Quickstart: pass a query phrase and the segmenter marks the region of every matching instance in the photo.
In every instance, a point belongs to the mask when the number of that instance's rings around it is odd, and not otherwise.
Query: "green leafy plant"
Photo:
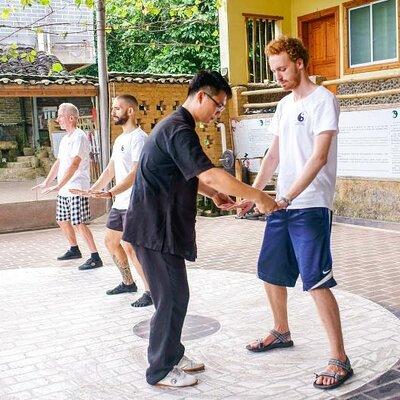
[[[109,70],[115,71],[159,73],[184,74],[191,74],[201,69],[219,69],[220,65],[219,56],[218,8],[219,2],[212,0],[132,0],[122,2],[115,0],[110,0],[106,3],[108,64]],[[92,66],[80,73],[97,74],[96,66]]]

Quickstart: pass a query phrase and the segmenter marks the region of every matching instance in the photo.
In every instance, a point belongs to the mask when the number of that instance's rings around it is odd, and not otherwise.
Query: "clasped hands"
[[[285,201],[279,200],[275,201],[272,197],[261,191],[259,197],[256,201],[246,200],[235,202],[230,196],[220,193],[215,194],[212,198],[215,205],[219,208],[227,211],[235,209],[240,211],[238,212],[238,216],[242,216],[246,214],[255,205],[255,211],[257,212],[269,214],[282,209],[286,209],[288,205]]]

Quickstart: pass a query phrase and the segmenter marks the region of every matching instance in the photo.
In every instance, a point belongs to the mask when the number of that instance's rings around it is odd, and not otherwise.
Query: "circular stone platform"
[[[59,267],[0,271],[0,313],[4,322],[0,329],[0,380],[0,396],[2,400],[43,398],[55,400],[66,399],[121,400],[134,398],[147,399],[283,399],[330,399],[356,389],[387,371],[400,357],[400,321],[392,314],[378,305],[353,294],[335,290],[341,310],[346,347],[356,375],[339,389],[326,393],[312,388],[313,372],[318,372],[325,364],[329,356],[325,334],[317,317],[312,298],[298,288],[289,291],[289,313],[292,335],[295,344],[293,348],[258,354],[249,353],[244,347],[248,342],[265,334],[272,322],[261,283],[253,275],[235,272],[192,269],[188,271],[191,293],[191,297],[188,314],[198,322],[203,318],[206,326],[212,320],[220,324],[220,329],[206,336],[199,334],[202,324],[188,322],[197,338],[185,342],[188,355],[206,363],[206,371],[198,375],[201,384],[187,389],[162,389],[146,385],[145,378],[147,340],[132,334],[132,328],[139,323],[146,324],[152,313],[152,308],[136,309],[129,304],[141,294],[131,295],[106,296],[104,292],[118,282],[118,274],[114,267],[82,272],[73,267]]]
[[[185,320],[183,328],[182,337],[183,342],[196,339],[202,338],[213,334],[217,332],[221,327],[218,321],[212,318],[200,316],[201,315],[193,315],[187,314]],[[133,328],[133,333],[141,338],[148,339],[150,330],[150,319],[147,319],[136,324]]]

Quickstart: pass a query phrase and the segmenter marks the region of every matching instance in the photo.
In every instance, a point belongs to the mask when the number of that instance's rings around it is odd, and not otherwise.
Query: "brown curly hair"
[[[309,55],[307,50],[304,46],[300,39],[292,37],[285,36],[281,36],[276,39],[271,40],[265,47],[265,53],[268,57],[272,55],[277,55],[283,52],[287,53],[291,61],[295,62],[299,59],[302,59],[305,67],[308,67]]]

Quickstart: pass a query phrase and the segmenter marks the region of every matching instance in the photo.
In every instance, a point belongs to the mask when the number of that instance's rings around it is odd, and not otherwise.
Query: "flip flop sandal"
[[[324,371],[319,374],[315,374],[316,378],[313,384],[315,388],[326,390],[334,389],[340,386],[354,374],[353,370],[350,365],[350,361],[347,356],[345,360],[347,361],[343,362],[337,359],[330,359],[327,365],[335,365],[341,367],[346,373],[343,375],[336,373],[328,371]],[[319,377],[326,377],[335,379],[336,382],[330,385],[317,384],[316,382]]]
[[[265,346],[262,339],[258,339],[255,346],[247,345],[246,349],[253,352],[263,352],[278,348],[285,348],[292,347],[294,344],[292,340],[287,340],[290,336],[290,331],[283,333],[281,333],[273,329],[269,333],[274,336],[275,340],[271,343]]]

